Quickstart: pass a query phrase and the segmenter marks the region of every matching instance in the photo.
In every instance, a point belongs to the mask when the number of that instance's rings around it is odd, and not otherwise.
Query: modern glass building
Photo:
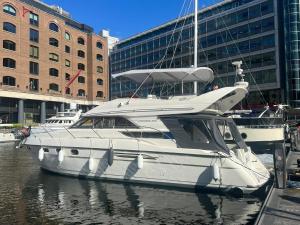
[[[250,83],[250,94],[244,103],[250,105],[273,104],[287,102],[295,106],[300,105],[299,49],[300,45],[299,0],[226,0],[219,3],[203,9],[198,12],[199,35],[198,40],[198,66],[207,66],[213,69],[216,78],[214,82],[221,86],[232,85],[236,79],[235,71],[232,62],[238,60],[242,60],[246,78]],[[111,74],[114,74],[134,69],[188,67],[193,66],[193,14],[169,22],[119,42],[113,49],[110,58]],[[111,98],[130,96],[137,86],[128,80],[113,80],[111,84]],[[181,91],[180,84],[163,84],[156,86],[143,87],[139,93],[143,95],[150,93],[161,95],[168,95],[175,94]],[[185,84],[185,92],[193,92],[192,84]]]

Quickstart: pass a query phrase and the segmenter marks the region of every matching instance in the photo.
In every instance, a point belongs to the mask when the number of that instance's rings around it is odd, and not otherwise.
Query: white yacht
[[[137,183],[154,184],[191,188],[200,187],[222,190],[228,190],[237,189],[247,193],[255,191],[264,185],[269,180],[269,172],[260,161],[245,144],[232,119],[220,116],[243,99],[247,93],[248,83],[242,81],[237,83],[232,87],[225,87],[199,95],[179,96],[162,99],[151,96],[145,99],[139,98],[118,99],[104,103],[84,114],[81,119],[70,128],[37,134],[32,134],[22,142],[38,161],[43,169],[66,175]],[[211,69],[204,67],[199,68],[144,70],[131,71],[116,75],[125,77],[138,82],[153,81],[163,81],[178,82],[183,81],[211,82],[213,78],[213,73]]]
[[[274,113],[267,105],[265,108],[260,114],[256,116],[250,114],[253,114],[252,110],[235,110],[227,113],[232,117],[236,124],[242,137],[248,146],[250,146],[253,151],[258,154],[261,153],[267,153],[272,154],[276,143],[285,143],[285,134],[287,127],[284,121],[283,114],[284,105],[278,105],[276,110]]]
[[[13,144],[19,141],[18,137],[17,139],[16,137],[14,133],[13,133],[9,131],[13,128],[13,124],[0,124],[0,144]]]
[[[42,126],[50,128],[61,128],[68,127],[72,125],[79,120],[80,117],[82,113],[82,110],[72,110],[70,109],[63,112],[57,112],[57,114],[55,116],[48,118],[44,124],[42,124]]]

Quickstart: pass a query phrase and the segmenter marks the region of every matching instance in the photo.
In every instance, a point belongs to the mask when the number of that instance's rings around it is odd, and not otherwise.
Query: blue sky
[[[111,35],[123,39],[152,28],[162,24],[178,17],[180,14],[182,7],[186,11],[191,0],[44,0],[42,1],[48,4],[61,6],[65,10],[71,13],[72,18],[77,21],[84,23],[94,28],[95,32],[98,33],[101,29],[105,29],[109,30]],[[219,0],[199,0],[199,6],[198,8],[212,4],[221,1]],[[193,6],[191,6],[189,11],[193,11]]]

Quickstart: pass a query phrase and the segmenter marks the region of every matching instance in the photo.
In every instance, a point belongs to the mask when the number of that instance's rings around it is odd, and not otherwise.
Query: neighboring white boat
[[[66,110],[68,111],[60,112],[56,112],[58,113],[54,116],[50,118],[46,119],[46,121],[45,123],[40,126],[42,126],[50,128],[61,128],[68,127],[72,125],[79,120],[80,117],[82,113],[82,110]]]
[[[130,182],[193,188],[200,187],[224,190],[240,189],[245,193],[253,192],[265,184],[269,178],[269,172],[255,155],[247,147],[239,133],[232,119],[220,116],[244,98],[247,93],[248,82],[238,82],[232,87],[225,87],[200,95],[176,96],[165,99],[160,99],[153,96],[146,98],[117,99],[109,102],[104,102],[99,106],[84,114],[82,118],[70,128],[37,134],[32,134],[24,140],[23,144],[32,152],[34,158],[38,160],[42,168],[56,173],[67,175]],[[132,71],[117,75],[144,82],[149,80],[188,81],[209,82],[213,80],[213,73],[211,69],[204,67],[202,68],[168,69]]]
[[[80,117],[82,113],[82,110],[69,109],[63,112],[56,112],[58,113],[54,116],[47,119],[45,123],[40,125],[36,127],[32,127],[30,132],[33,133],[48,132],[53,130],[62,129],[69,127],[79,120]]]
[[[0,124],[0,144],[6,144],[15,143],[19,141],[20,140],[16,138],[14,134],[10,132],[11,131],[9,130],[13,128],[13,124]]]
[[[278,108],[276,112],[272,112],[268,107],[262,112],[257,116],[250,116],[251,110],[236,110],[228,113],[232,117],[236,124],[240,132],[242,137],[248,146],[256,153],[268,153],[272,154],[276,143],[285,143],[285,134],[287,127],[284,121],[282,112],[283,110],[283,106],[278,104]]]

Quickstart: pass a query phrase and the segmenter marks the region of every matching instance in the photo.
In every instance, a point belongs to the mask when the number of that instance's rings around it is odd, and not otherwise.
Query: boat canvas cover
[[[125,77],[137,83],[142,83],[165,82],[191,82],[195,81],[207,83],[212,82],[214,78],[213,72],[210,68],[206,67],[199,67],[197,68],[181,68],[159,69],[153,69],[137,70],[133,70],[117,74],[112,75],[113,78]]]

